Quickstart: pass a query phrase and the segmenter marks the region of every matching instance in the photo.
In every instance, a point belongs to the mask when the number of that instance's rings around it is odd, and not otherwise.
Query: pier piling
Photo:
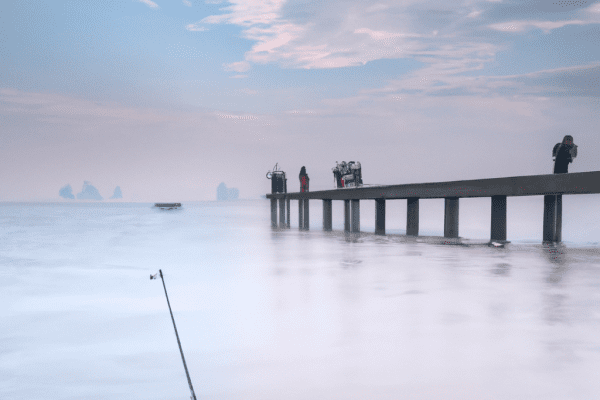
[[[277,199],[273,198],[271,200],[271,223],[272,227],[277,227]]]
[[[350,200],[344,200],[344,231],[349,232],[350,232]]]
[[[286,227],[289,228],[290,228],[291,224],[290,223],[290,216],[291,218],[290,211],[290,203],[291,201],[289,197],[286,197],[286,215],[287,213],[286,222]]]
[[[406,235],[413,236],[418,236],[419,232],[419,198],[407,198],[407,216]]]
[[[562,239],[562,195],[545,195],[544,200],[543,234],[543,242],[560,242]]]
[[[303,200],[304,206],[304,220],[303,229],[305,230],[309,230],[309,199],[307,198]]]
[[[386,230],[385,224],[386,212],[386,199],[375,199],[375,234],[384,235]]]
[[[458,221],[459,213],[459,198],[455,197],[446,197],[445,200],[445,207],[444,230],[444,237],[449,238],[458,238],[459,236],[458,226],[459,220]]]
[[[556,195],[556,219],[555,238],[554,238],[556,242],[561,242],[562,240],[562,195]]]
[[[490,241],[505,242],[507,237],[507,227],[506,223],[507,211],[507,196],[498,195],[500,196],[491,196],[491,226]]]
[[[279,201],[279,228],[285,228],[286,224],[285,215],[285,200],[284,198],[280,198]]]
[[[304,229],[304,222],[303,211],[304,213],[303,199],[298,199],[299,221],[299,228],[300,230]]]
[[[360,232],[360,200],[356,199],[352,199],[351,202],[351,231],[354,232]]]
[[[323,230],[326,231],[331,231],[332,229],[332,200],[330,199],[323,199]]]

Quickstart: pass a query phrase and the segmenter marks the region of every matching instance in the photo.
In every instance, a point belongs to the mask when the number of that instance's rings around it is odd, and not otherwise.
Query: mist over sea
[[[291,230],[271,229],[269,200],[183,203],[183,209],[161,212],[147,203],[0,203],[0,398],[8,400],[127,399],[189,399],[189,391],[161,282],[148,277],[162,269],[197,399],[301,400],[312,399],[600,399],[600,195],[563,196],[563,241],[560,246],[542,245],[542,197],[508,198],[508,239],[512,241],[506,248],[488,248],[490,209],[489,199],[460,199],[460,236],[466,239],[459,245],[443,244],[443,200],[421,200],[421,238],[405,238],[406,201],[387,201],[387,236],[374,236],[374,201],[361,201],[361,235],[343,234],[343,202],[334,202],[333,233],[322,232],[322,202],[311,200],[310,231],[299,231],[297,202],[291,202]]]

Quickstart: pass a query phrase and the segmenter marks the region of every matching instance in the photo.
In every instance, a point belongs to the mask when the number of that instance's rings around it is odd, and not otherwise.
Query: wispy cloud
[[[159,116],[154,110],[124,107],[116,104],[101,104],[93,101],[77,99],[58,94],[27,92],[11,89],[0,89],[0,114],[17,114],[31,116],[44,121],[70,125],[71,124],[85,124],[94,119],[113,120],[118,120],[122,123],[130,121],[154,123],[166,121],[172,119],[164,114]]]
[[[198,23],[194,23],[196,24],[189,24],[185,26],[186,30],[190,31],[199,32],[206,31],[209,29],[204,26],[203,26]]]
[[[224,67],[226,71],[245,72],[249,70],[250,68],[250,63],[249,63],[245,61],[239,61],[241,62],[236,62],[228,64],[224,64]]]
[[[586,7],[587,1],[561,1],[557,2],[540,3],[540,7],[543,12],[538,13],[539,16],[550,16],[554,19],[529,19],[531,18],[515,19],[489,24],[488,27],[495,30],[507,32],[522,32],[534,28],[539,29],[546,33],[550,33],[552,30],[561,28],[571,25],[578,25],[595,24],[600,23],[600,5],[596,4]],[[556,11],[567,12],[562,18],[556,16]]]
[[[545,98],[578,97],[588,97],[600,98],[600,63],[595,63],[588,65],[539,71],[525,74],[500,76],[463,76],[452,74],[439,73],[437,65],[433,65],[405,76],[403,79],[396,80],[381,88],[362,90],[355,96],[351,98],[325,102],[324,104],[337,105],[344,104],[351,108],[359,108],[359,104],[391,104],[399,102],[403,104],[422,102],[428,99],[451,96],[455,98],[472,98],[472,101],[485,102],[492,100],[506,104],[520,104],[523,108],[530,102]]]
[[[533,73],[505,77],[501,78],[505,81],[515,82],[523,84],[528,90],[530,94],[535,95],[565,97],[600,97],[600,62],[588,65],[571,67],[540,71]],[[521,93],[527,92],[523,89]]]
[[[450,95],[478,95],[482,96],[515,93],[522,89],[527,93],[535,93],[532,86],[516,79],[494,80],[485,76],[486,66],[495,60],[496,53],[510,46],[501,31],[522,34],[530,29],[539,29],[548,33],[563,27],[600,23],[600,6],[570,5],[566,8],[535,1],[521,7],[512,1],[460,0],[449,2],[438,0],[382,0],[375,3],[366,3],[356,0],[329,0],[327,7],[293,0],[285,1],[232,0],[221,9],[221,13],[203,18],[202,24],[231,24],[241,28],[243,37],[254,42],[252,48],[244,54],[243,60],[224,65],[225,70],[243,73],[251,69],[252,64],[276,63],[285,68],[315,69],[359,66],[375,60],[411,58],[424,63],[419,70],[391,83],[386,89],[391,89],[388,95],[395,101],[406,97],[407,92],[433,96]],[[247,77],[238,73],[235,78]]]
[[[183,4],[189,7],[192,7],[192,5],[191,1],[187,0],[183,0]]]
[[[490,28],[500,31],[509,32],[522,32],[529,28],[536,28],[540,29],[546,33],[548,33],[554,29],[561,28],[570,25],[582,25],[590,23],[592,21],[572,20],[567,21],[514,21],[498,23],[489,25]]]
[[[201,22],[205,24],[231,24],[243,27],[242,36],[255,42],[251,50],[245,53],[244,60],[249,63],[278,63],[285,67],[300,68],[334,68],[363,65],[370,61],[381,59],[401,58],[427,54],[430,60],[440,52],[450,56],[451,53],[462,54],[464,47],[479,48],[482,44],[471,38],[469,42],[456,40],[466,28],[462,28],[461,24],[471,23],[481,17],[482,12],[469,0],[447,3],[431,0],[411,0],[405,1],[391,0],[368,4],[358,1],[347,1],[331,0],[327,7],[308,7],[295,1],[274,0],[270,1],[232,0],[230,4],[220,10],[224,13],[204,18]]]
[[[157,4],[150,0],[134,0],[149,6],[151,8],[159,8],[158,4]]]
[[[256,115],[244,114],[246,115],[225,114],[216,113],[217,117],[222,119],[226,119],[244,121],[255,121],[259,119]]]

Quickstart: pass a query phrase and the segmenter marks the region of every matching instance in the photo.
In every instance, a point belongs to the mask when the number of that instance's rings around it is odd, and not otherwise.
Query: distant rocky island
[[[227,188],[227,187],[224,182],[221,182],[217,188],[217,201],[237,200],[239,196],[239,190],[235,188]]]
[[[84,183],[81,192],[74,196],[72,188],[70,184],[63,186],[59,191],[59,196],[65,199],[73,199],[77,198],[79,200],[95,200],[99,201],[104,199],[100,194],[97,188],[92,185],[89,181],[84,181]],[[115,189],[113,194],[109,199],[123,199],[122,192],[120,186],[117,186]]]
[[[122,199],[122,194],[120,186],[117,186],[114,191],[113,195],[109,198],[112,199]]]
[[[103,200],[103,198],[100,194],[97,188],[92,185],[89,181],[84,181],[84,184],[81,192],[76,195],[78,196],[76,196],[78,200]]]
[[[64,198],[67,199],[75,199],[75,197],[72,192],[72,188],[70,184],[67,184],[59,190],[59,196]]]

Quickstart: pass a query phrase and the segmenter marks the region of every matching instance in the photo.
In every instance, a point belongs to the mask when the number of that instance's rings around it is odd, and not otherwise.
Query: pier
[[[386,200],[407,200],[407,213],[406,234],[410,236],[419,236],[419,199],[445,199],[444,226],[444,238],[459,238],[459,198],[490,197],[490,241],[502,243],[507,242],[507,198],[517,196],[544,196],[544,206],[540,213],[543,225],[543,242],[560,242],[562,238],[562,195],[591,194],[600,193],[600,171],[589,172],[523,176],[429,183],[375,186],[326,190],[310,192],[280,193],[267,194],[266,197],[271,200],[271,222],[274,227],[290,228],[290,200],[298,200],[299,210],[299,228],[309,230],[309,200],[323,200],[323,230],[332,231],[332,200],[344,201],[344,230],[348,232],[360,232],[360,200],[375,200],[375,234],[385,235]],[[279,203],[279,225],[277,215],[277,204]],[[287,206],[287,214],[283,208]]]

